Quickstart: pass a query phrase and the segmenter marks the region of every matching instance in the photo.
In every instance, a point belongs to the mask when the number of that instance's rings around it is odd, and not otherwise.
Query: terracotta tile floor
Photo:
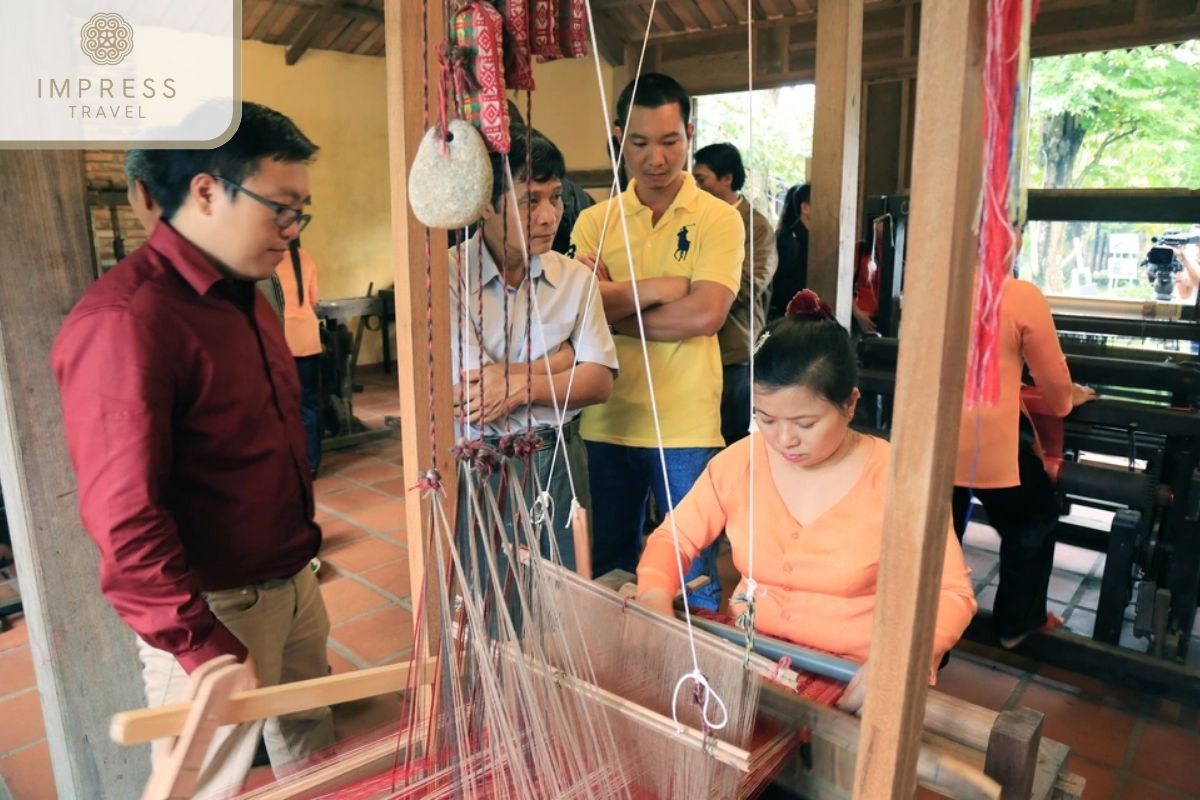
[[[1028,705],[1047,712],[1046,731],[1072,747],[1070,768],[1088,779],[1087,799],[1200,798],[1200,774],[1190,761],[1200,755],[1200,712],[1177,703],[1146,698],[1083,676],[1030,664],[1027,671],[956,652],[938,682],[943,691],[995,709]],[[330,644],[330,661],[336,673],[405,659],[411,642],[408,559],[403,516],[403,481],[395,469],[401,463],[399,440],[385,439],[357,449],[326,454],[317,486],[318,508],[326,537],[320,578],[333,625]],[[16,800],[42,800],[56,797],[32,677],[32,662],[24,622],[17,616],[12,630],[0,634],[0,774]],[[1094,553],[1068,552],[1066,561],[1060,560],[1055,592],[1073,613],[1085,614],[1097,563]],[[336,717],[340,737],[355,737],[387,721],[395,712],[394,697],[339,706]],[[393,382],[384,375],[365,375],[366,391],[355,399],[356,414],[371,427],[382,427],[384,416],[398,414]],[[967,553],[983,603],[994,577],[994,546],[989,547],[986,529],[972,532]]]

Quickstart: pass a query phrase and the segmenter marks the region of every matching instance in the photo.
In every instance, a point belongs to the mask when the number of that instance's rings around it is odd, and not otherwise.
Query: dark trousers
[[[751,391],[749,363],[742,363],[723,366],[723,388],[721,400],[721,432],[727,447],[748,434],[750,419],[750,405]]]
[[[301,386],[301,416],[306,431],[307,451],[311,472],[315,476],[319,468],[321,457],[321,443],[322,433],[320,405],[321,354],[295,358]]]
[[[714,448],[666,448],[666,481],[657,448],[636,447],[586,441],[592,500],[595,506],[592,515],[592,550],[593,574],[601,576],[614,569],[622,569],[635,573],[642,548],[647,502],[652,492],[658,512],[665,516],[671,504],[679,504],[718,450]],[[688,595],[691,606],[715,612],[719,605],[721,590],[717,565],[717,544],[705,548],[693,562],[684,579],[689,581],[701,575],[709,576],[711,582]]]
[[[1048,586],[1053,566],[1059,506],[1053,485],[1033,447],[1031,433],[1023,417],[1018,456],[1020,485],[1008,488],[973,490],[956,486],[953,495],[953,519],[956,533],[961,543],[966,526],[971,494],[978,498],[986,511],[989,523],[1001,537],[999,583],[993,607],[993,622],[997,636],[1004,638],[1016,637],[1040,628],[1046,623]]]

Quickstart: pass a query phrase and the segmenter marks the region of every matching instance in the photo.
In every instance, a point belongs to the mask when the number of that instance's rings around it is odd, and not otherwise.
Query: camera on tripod
[[[1180,231],[1168,231],[1152,239],[1153,245],[1140,265],[1147,267],[1146,277],[1154,285],[1154,292],[1156,300],[1167,301],[1172,299],[1176,281],[1176,275],[1185,269],[1176,251],[1188,245],[1200,243],[1200,233]]]

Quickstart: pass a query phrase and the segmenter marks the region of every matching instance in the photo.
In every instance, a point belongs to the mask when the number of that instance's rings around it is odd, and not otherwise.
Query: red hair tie
[[[831,320],[835,318],[830,306],[813,291],[809,289],[803,289],[794,296],[787,305],[785,316],[794,319],[808,319]]]

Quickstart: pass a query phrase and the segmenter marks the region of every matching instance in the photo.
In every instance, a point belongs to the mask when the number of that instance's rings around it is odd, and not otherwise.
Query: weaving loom
[[[466,488],[471,537],[458,536],[446,510],[450,495],[438,476],[436,455],[422,477],[425,513],[422,534],[426,586],[414,592],[416,634],[409,664],[238,694],[242,668],[225,662],[198,673],[191,706],[122,715],[114,721],[114,737],[129,744],[183,731],[169,767],[147,791],[147,797],[188,797],[189,772],[204,757],[206,728],[403,689],[404,709],[393,731],[244,797],[260,799],[326,796],[353,798],[607,798],[751,798],[796,757],[810,735],[816,741],[808,786],[819,796],[844,796],[849,789],[859,722],[832,709],[837,688],[750,651],[746,644],[706,635],[691,624],[654,614],[536,554],[554,515],[528,504],[517,465],[530,454],[517,443],[504,453],[488,453],[488,469],[481,468],[478,451],[462,455],[457,478]],[[948,797],[1000,797],[1000,786],[978,767],[996,715],[932,695],[926,723],[939,742],[923,746],[917,767],[921,784]],[[481,98],[462,100],[479,119],[490,144],[504,146],[503,96],[490,81],[474,84],[454,72],[454,93],[478,85]],[[444,407],[450,387],[434,379],[435,285],[426,233],[429,407]],[[554,38],[545,26],[550,0],[532,0],[535,52]],[[1065,753],[1059,753],[1040,796],[1073,797],[1070,783],[1054,786]],[[579,20],[591,9],[581,0],[561,0],[577,46]],[[504,475],[498,491],[487,481],[489,468]],[[490,26],[486,3],[470,3]],[[431,453],[437,453],[437,432],[431,423]],[[422,15],[422,36],[430,29]]]

